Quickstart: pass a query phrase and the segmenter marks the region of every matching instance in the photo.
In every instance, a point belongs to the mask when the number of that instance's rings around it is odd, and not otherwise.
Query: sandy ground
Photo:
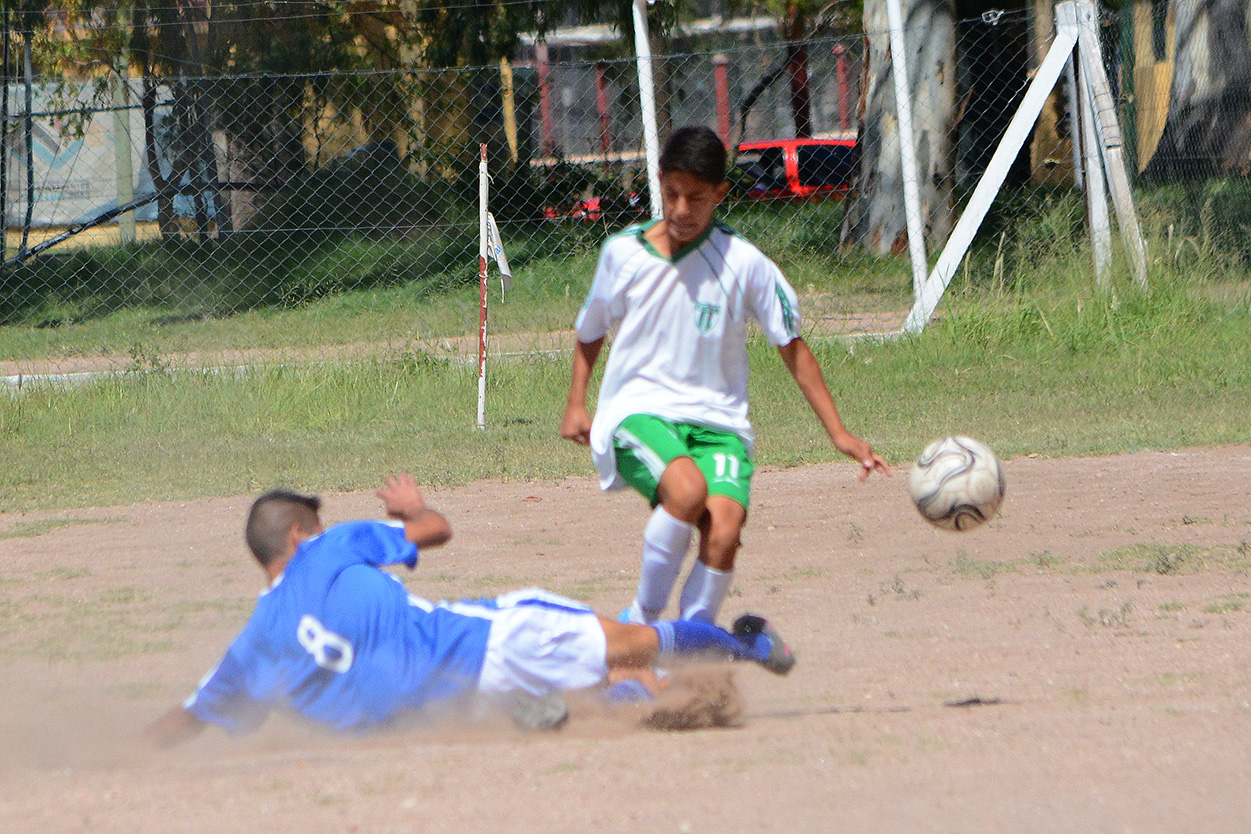
[[[945,533],[924,525],[906,500],[906,472],[858,484],[853,464],[761,471],[727,619],[746,609],[766,613],[790,639],[800,663],[787,679],[750,666],[731,670],[746,707],[737,727],[680,733],[643,729],[636,710],[608,711],[577,698],[570,723],[556,734],[525,734],[502,720],[413,727],[364,738],[327,738],[278,716],[252,737],[232,740],[213,730],[176,752],[154,753],[138,744],[140,727],[192,690],[246,618],[262,580],[242,549],[240,526],[251,496],[0,517],[0,637],[6,672],[0,680],[0,830],[8,832],[748,832],[1247,832],[1251,821],[1251,446],[1088,459],[1007,461],[1008,498],[1000,518],[970,534]],[[616,612],[632,595],[644,506],[630,493],[603,496],[588,479],[482,484],[428,494],[458,531],[449,547],[428,553],[407,583],[425,597],[476,596],[537,583]],[[329,521],[376,514],[372,493],[326,496]]]

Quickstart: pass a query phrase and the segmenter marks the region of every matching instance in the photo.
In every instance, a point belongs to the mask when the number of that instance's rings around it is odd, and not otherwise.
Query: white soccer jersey
[[[604,490],[625,485],[617,475],[611,439],[619,423],[630,414],[645,413],[676,421],[703,425],[740,435],[750,452],[754,436],[748,419],[746,339],[749,321],[757,321],[771,345],[784,346],[800,334],[797,295],[778,267],[753,245],[716,222],[702,239],[682,249],[673,259],[663,257],[643,238],[648,225],[631,226],[609,239],[602,250],[592,288],[575,324],[580,342],[594,342],[616,328],[601,387],[590,437],[593,457]]]

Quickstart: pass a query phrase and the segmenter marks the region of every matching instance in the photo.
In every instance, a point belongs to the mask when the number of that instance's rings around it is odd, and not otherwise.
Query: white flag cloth
[[[494,258],[499,267],[501,276],[502,298],[506,295],[511,286],[512,278],[509,265],[503,248],[502,241],[496,222],[492,213],[487,213],[488,247],[488,256]]]

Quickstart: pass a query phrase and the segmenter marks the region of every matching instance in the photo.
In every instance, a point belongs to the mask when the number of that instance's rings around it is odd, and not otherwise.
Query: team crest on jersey
[[[721,308],[719,305],[697,302],[695,306],[695,321],[697,329],[702,333],[707,333],[711,331],[717,320],[721,312]]]

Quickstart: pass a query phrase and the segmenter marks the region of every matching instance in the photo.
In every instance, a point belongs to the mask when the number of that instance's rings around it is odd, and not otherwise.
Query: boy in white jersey
[[[636,598],[620,619],[644,624],[657,620],[667,603],[695,528],[700,532],[698,556],[679,597],[681,619],[714,622],[731,583],[749,498],[753,433],[748,419],[746,338],[749,320],[757,322],[779,354],[837,449],[862,463],[861,481],[875,470],[891,474],[884,460],[844,427],[814,355],[800,336],[796,294],[776,265],[751,244],[714,221],[714,211],[727,194],[726,151],[716,134],[704,126],[677,129],[664,147],[659,164],[664,219],[624,229],[605,243],[590,293],[576,321],[577,339],[567,406],[560,429],[563,438],[590,445],[603,490],[631,485],[647,498],[654,509],[644,532],[643,562]],[[609,330],[617,330],[604,375],[593,420],[586,406],[588,382]]]
[[[659,656],[709,656],[755,661],[778,674],[787,674],[795,661],[787,646],[763,618],[748,614],[739,618],[732,633],[702,622],[659,622],[650,627],[620,623],[599,616],[584,604],[534,588],[490,599],[433,603],[413,595],[383,565],[416,566],[420,549],[438,547],[452,536],[446,517],[426,506],[414,478],[397,474],[378,492],[390,521],[359,520],[322,528],[318,498],[280,490],[267,493],[253,503],[246,526],[246,540],[269,582],[246,626],[192,695],[158,719],[148,730],[150,740],[162,747],[190,739],[209,723],[238,734],[256,728],[273,708],[285,708],[333,729],[361,731],[381,726],[403,714],[441,709],[468,696],[482,696],[524,708],[554,702],[562,711],[513,716],[532,729],[557,726],[564,716],[560,692],[616,681],[655,685],[650,669]]]

